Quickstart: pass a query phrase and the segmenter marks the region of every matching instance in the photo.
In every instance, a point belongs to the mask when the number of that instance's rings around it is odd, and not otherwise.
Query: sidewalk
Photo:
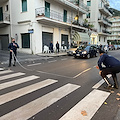
[[[66,56],[67,54],[67,52],[62,52],[58,53],[41,53],[36,55],[47,57],[53,57]]]
[[[25,53],[22,53],[18,52],[17,54],[17,58],[19,62],[27,62],[39,60],[45,60],[55,57],[64,56],[68,54],[66,52],[56,53],[50,53],[46,54],[48,53],[43,53],[34,55]],[[4,64],[8,64],[9,62],[9,51],[6,51],[0,50],[0,67],[1,69],[1,65]]]

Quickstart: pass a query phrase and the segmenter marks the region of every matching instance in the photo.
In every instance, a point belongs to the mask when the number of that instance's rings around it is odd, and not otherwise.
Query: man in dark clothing
[[[52,54],[53,52],[53,42],[51,41],[50,46],[50,50]]]
[[[13,37],[12,41],[8,46],[8,47],[10,51],[9,65],[10,68],[11,66],[12,54],[15,54],[13,55],[14,57],[14,62],[13,66],[15,66],[16,58],[15,57],[17,54],[17,48],[19,48],[18,44],[16,42],[15,44],[15,39]]]
[[[59,44],[57,40],[56,46],[56,50],[59,54]]]
[[[114,83],[114,88],[118,89],[119,87],[119,85],[117,79],[116,73],[119,73],[120,71],[120,61],[115,58],[104,53],[105,52],[101,50],[99,51],[100,53],[100,59],[98,60],[98,64],[97,68],[101,70],[100,71],[99,73],[106,82],[108,85],[107,87],[111,87],[111,85],[108,81],[107,75],[110,74],[112,74],[112,76]],[[104,67],[102,67],[102,64],[106,66]]]

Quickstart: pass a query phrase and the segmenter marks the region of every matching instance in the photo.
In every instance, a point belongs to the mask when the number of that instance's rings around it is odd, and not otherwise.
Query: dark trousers
[[[110,68],[105,68],[103,69],[101,74],[102,78],[107,78],[108,73],[109,74],[112,74],[112,76],[114,83],[115,86],[118,86],[117,75],[116,74],[120,72],[120,65]]]
[[[59,48],[56,48],[56,52],[60,53],[59,52]]]
[[[12,52],[14,53],[10,52],[9,62],[9,66],[11,66],[12,56],[14,56],[18,55],[17,54],[17,52],[16,51]],[[15,57],[14,58],[14,64],[15,66],[16,58]],[[13,54],[15,55],[12,55]]]

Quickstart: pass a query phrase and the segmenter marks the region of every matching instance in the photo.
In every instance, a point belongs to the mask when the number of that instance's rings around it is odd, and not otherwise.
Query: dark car
[[[89,45],[85,48],[82,48],[82,47],[76,50],[76,53],[74,55],[75,58],[82,57],[87,58],[94,57],[95,56],[96,58],[97,54],[97,47],[93,45]]]

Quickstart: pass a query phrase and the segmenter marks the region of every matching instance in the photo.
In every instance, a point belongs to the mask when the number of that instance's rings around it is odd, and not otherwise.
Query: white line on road
[[[54,60],[52,61],[48,61],[48,63],[52,63],[57,61],[58,60]]]
[[[79,88],[80,88],[80,86],[71,84],[66,84],[68,85],[65,85],[45,95],[25,105],[5,115],[1,117],[1,120],[26,120],[30,118],[34,115],[46,108],[48,107],[62,98],[74,91]],[[73,118],[72,120],[74,120]]]
[[[50,75],[62,77],[72,79],[70,78],[74,78],[72,77],[66,76],[57,74],[45,72],[43,71],[37,71],[37,72],[45,74],[49,74]]]
[[[36,76],[32,75],[33,76],[30,76],[22,78],[12,81],[0,84],[0,90],[10,87],[16,85],[30,81],[34,80],[40,77]]]
[[[58,82],[57,80],[56,80],[49,79],[45,80],[41,82],[28,86],[17,90],[16,91],[10,92],[0,96],[0,105],[10,101],[17,98],[32,92],[47,86],[52,84]]]
[[[72,78],[77,78],[78,77],[84,73],[92,69],[93,68],[89,68],[83,71],[77,75]]]
[[[96,89],[97,89],[105,82],[103,78],[101,81],[100,81],[91,88]],[[112,75],[107,75],[108,78],[112,77],[110,76]]]
[[[26,74],[24,73],[19,72],[17,73],[10,74],[8,75],[0,76],[0,81],[3,80],[11,78],[21,76]]]
[[[26,65],[30,67],[33,66],[41,65],[43,63],[38,63],[34,64]]]
[[[14,72],[11,70],[6,70],[4,71],[0,71],[0,75],[3,74]]]
[[[93,117],[96,112],[101,106],[108,97],[110,94],[110,93],[98,90],[94,89],[96,90],[94,90],[91,92],[77,104],[69,111],[62,117],[58,120],[89,120]],[[82,111],[86,111],[87,115],[88,116],[83,116],[81,113]]]

